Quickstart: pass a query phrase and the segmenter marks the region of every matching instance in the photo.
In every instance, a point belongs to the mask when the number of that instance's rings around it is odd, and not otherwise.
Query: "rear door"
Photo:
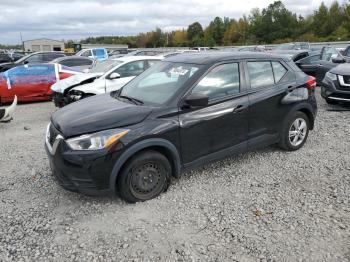
[[[300,69],[305,73],[309,75],[315,76],[317,69],[318,66],[320,62],[320,54],[314,54],[299,60],[295,62]]]
[[[249,99],[250,103],[249,120],[248,146],[251,147],[268,144],[277,139],[280,126],[291,106],[287,104],[282,103],[282,99],[296,87],[295,73],[282,61],[278,60],[247,60],[246,65],[247,79],[249,84],[250,92]]]
[[[192,93],[199,93],[208,95],[209,99],[209,106],[198,108],[180,108],[180,113],[179,117],[182,154],[184,163],[192,163],[202,157],[228,150],[246,150],[246,143],[248,127],[248,110],[249,102],[245,87],[245,81],[241,69],[241,63],[237,61],[217,65],[211,68],[205,76],[197,82],[188,95]]]

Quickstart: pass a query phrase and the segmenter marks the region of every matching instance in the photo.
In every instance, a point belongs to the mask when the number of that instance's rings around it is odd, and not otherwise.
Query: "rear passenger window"
[[[239,68],[238,63],[232,63],[220,65],[211,70],[196,86],[191,93],[199,93],[208,95],[210,101],[211,100],[216,99],[224,97],[228,95],[236,94],[240,92],[240,83]]]
[[[247,62],[249,76],[250,78],[251,89],[257,89],[263,87],[268,87],[274,85],[274,78],[272,69],[270,61],[258,61],[254,62]]]
[[[283,77],[286,73],[287,71],[285,67],[279,62],[272,62],[272,65],[275,78],[275,82],[278,83]]]

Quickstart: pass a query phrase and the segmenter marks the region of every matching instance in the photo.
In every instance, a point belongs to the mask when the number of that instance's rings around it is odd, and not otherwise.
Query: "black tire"
[[[156,197],[168,188],[172,169],[168,159],[163,155],[155,151],[143,151],[129,159],[118,176],[117,183],[117,189],[120,197],[127,202],[132,203],[149,200]]]
[[[333,100],[327,99],[328,98],[325,99],[327,104],[331,105],[335,105],[339,103],[338,102]]]
[[[298,111],[288,117],[285,122],[283,126],[281,131],[280,136],[279,146],[283,149],[289,151],[294,151],[299,149],[304,145],[307,140],[308,135],[309,131],[310,123],[309,118],[302,112]],[[296,132],[298,131],[293,129],[295,128],[293,124],[297,121],[297,119],[302,119],[305,121],[306,127],[306,132],[302,132],[301,131],[299,135],[296,135],[290,138],[290,132]],[[298,137],[296,142],[292,141],[291,140],[291,139],[295,140],[295,136],[299,136]],[[299,121],[302,122],[301,120]]]

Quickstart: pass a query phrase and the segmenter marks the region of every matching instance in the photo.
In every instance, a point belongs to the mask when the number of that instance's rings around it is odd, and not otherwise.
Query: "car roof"
[[[85,59],[93,61],[94,60],[88,57],[80,56],[62,56],[64,57],[59,57],[53,60],[53,62],[58,62],[63,61],[69,59]]]
[[[223,61],[238,59],[282,59],[286,61],[290,61],[291,59],[285,56],[259,52],[200,52],[196,53],[187,53],[169,57],[163,61],[176,62],[186,63],[199,64],[212,64]]]
[[[160,60],[163,58],[159,56],[122,56],[124,57],[112,58],[112,60],[116,60],[124,62],[136,61],[143,60]]]

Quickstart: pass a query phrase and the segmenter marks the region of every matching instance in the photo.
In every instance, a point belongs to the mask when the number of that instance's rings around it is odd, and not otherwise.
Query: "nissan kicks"
[[[48,126],[45,145],[53,173],[59,183],[66,189],[91,195],[100,194],[117,194],[128,202],[144,201],[156,197],[168,187],[171,177],[178,177],[185,171],[232,154],[278,143],[282,149],[290,151],[297,150],[305,144],[309,131],[313,129],[317,108],[314,92],[315,79],[304,74],[292,61],[287,58],[261,53],[231,53],[217,52],[179,55],[171,57],[155,65],[138,76],[120,90],[107,94],[89,98],[67,106],[54,113]]]

